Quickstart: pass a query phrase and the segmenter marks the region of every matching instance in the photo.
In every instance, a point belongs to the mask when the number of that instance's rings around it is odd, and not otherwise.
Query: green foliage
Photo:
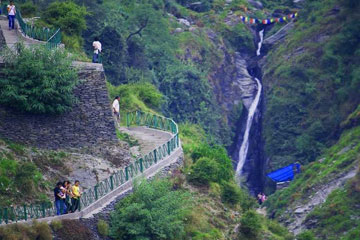
[[[223,182],[222,187],[222,191],[221,195],[223,202],[225,202],[231,204],[236,204],[240,202],[243,194],[241,191],[241,190],[235,183],[231,182]]]
[[[9,240],[35,239],[44,240],[51,240],[52,238],[51,230],[47,223],[43,222],[39,223],[35,221],[31,224],[20,224],[18,223],[0,227],[0,239]]]
[[[37,11],[37,9],[36,5],[33,4],[33,2],[29,2],[31,1],[20,4],[19,8],[20,8],[22,16],[25,17],[33,17]]]
[[[243,214],[240,221],[239,234],[239,239],[252,239],[250,240],[260,239],[260,235],[262,226],[262,220],[260,216],[253,210],[249,210]]]
[[[205,157],[202,157],[195,162],[191,169],[191,171],[189,175],[188,176],[188,180],[194,184],[199,185],[209,185],[210,182],[219,182],[220,180],[220,167],[218,163],[213,159]]]
[[[240,204],[241,208],[245,211],[249,210],[255,207],[256,206],[256,202],[254,198],[250,196],[247,192],[239,187],[234,181],[229,181],[231,182],[222,182],[221,198],[224,203],[228,203],[232,205]]]
[[[126,133],[120,132],[117,128],[116,130],[116,134],[118,138],[119,139],[128,143],[130,147],[137,146],[140,144],[138,142],[137,139],[133,138],[133,137]]]
[[[295,205],[300,201],[302,202],[306,202],[316,189],[330,181],[339,177],[346,172],[350,171],[353,168],[358,165],[360,148],[360,127],[355,127],[344,132],[339,140],[337,144],[326,150],[324,155],[321,156],[322,162],[314,162],[302,168],[302,173],[296,177],[289,187],[277,192],[269,197],[265,204],[267,207],[268,212],[277,216],[283,215],[286,210]],[[339,200],[344,202],[344,204],[351,204],[344,201],[345,197],[339,197]],[[343,214],[338,212],[340,214],[335,214],[334,217],[336,218]],[[335,220],[337,222],[342,223],[346,221]],[[333,221],[328,217],[323,217],[330,221]],[[318,211],[325,213],[323,208]],[[336,210],[333,205],[331,209]],[[334,227],[334,225],[330,225],[329,226]]]
[[[264,126],[265,146],[266,153],[271,159],[270,166],[272,170],[290,163],[295,159],[304,164],[311,162],[323,153],[324,149],[335,143],[343,130],[341,125],[347,118],[350,113],[354,111],[360,102],[359,85],[359,69],[360,58],[359,51],[360,23],[352,20],[359,18],[359,6],[358,1],[344,0],[321,0],[319,1],[305,1],[303,10],[299,12],[299,17],[293,30],[287,36],[286,44],[281,44],[271,50],[268,55],[269,66],[266,70],[263,81],[268,82],[270,87],[266,93],[267,109],[264,116],[264,121],[268,123]],[[330,14],[334,5],[339,5],[341,12]],[[264,4],[280,3],[282,1],[265,1]],[[284,56],[290,57],[284,62]]]
[[[18,162],[12,159],[0,158],[0,193],[1,205],[5,206],[15,202],[24,201],[31,199],[38,194],[39,184],[43,183],[42,182],[42,177],[41,173],[37,169],[36,165],[30,162]]]
[[[0,86],[0,104],[13,108],[20,111],[38,114],[60,114],[70,110],[76,99],[73,94],[73,90],[77,82],[77,74],[75,69],[71,68],[71,63],[68,59],[66,54],[62,49],[50,50],[41,46],[30,48],[26,48],[20,44],[15,46],[17,50],[6,50],[2,55],[5,63],[5,67],[1,69]]]
[[[54,232],[56,232],[60,230],[60,228],[61,230],[63,226],[61,221],[59,220],[53,220],[50,224],[51,227]]]
[[[140,110],[148,112],[152,112],[159,109],[163,100],[163,95],[157,90],[155,86],[149,83],[139,83],[125,84],[117,86],[113,86],[112,84],[108,83],[107,84],[108,89],[111,99],[115,99],[115,95],[120,97],[120,113],[124,114],[129,111]]]
[[[85,33],[86,47],[88,53],[92,53],[91,42],[97,36],[106,48],[102,54],[104,67],[109,81],[114,85],[129,83],[147,82],[152,83],[164,94],[163,115],[171,117],[176,121],[189,122],[201,125],[214,139],[218,143],[230,144],[230,134],[224,118],[220,114],[220,107],[216,104],[213,92],[207,78],[211,70],[219,61],[222,56],[217,48],[208,37],[205,31],[199,28],[199,33],[184,32],[180,34],[172,34],[174,28],[179,27],[177,22],[163,12],[169,11],[178,16],[197,13],[187,9],[174,1],[157,1],[149,0],[123,1],[119,2],[112,0],[101,4],[87,2],[92,12],[92,16],[87,18],[88,28]],[[199,18],[199,25],[203,24]],[[211,1],[201,1],[205,3]]]
[[[101,236],[106,237],[109,235],[109,227],[108,223],[103,220],[99,220],[97,224],[97,228],[99,233],[100,233]]]
[[[310,231],[305,231],[301,233],[297,236],[297,239],[300,240],[316,240],[316,238],[315,238],[313,233]]]
[[[360,196],[360,172],[358,172],[356,176],[343,188],[338,189],[332,192],[327,198],[325,203],[315,208],[307,217],[304,224],[312,226],[312,232],[321,239],[337,240],[336,239],[342,240],[350,239],[353,234],[360,229],[360,225],[359,221],[355,221],[360,217],[360,211],[358,207]]]
[[[134,185],[133,194],[127,197],[118,204],[115,211],[111,215],[110,236],[115,239],[182,239],[185,234],[185,223],[188,212],[190,202],[189,195],[181,190],[173,191],[171,184],[168,180],[154,180],[149,183],[144,181]]]
[[[63,42],[67,46],[73,49],[80,50],[82,46],[82,41],[83,41],[81,37],[82,31],[86,29],[86,22],[85,17],[90,14],[86,11],[86,7],[77,5],[74,1],[67,1],[63,2],[55,1],[49,5],[42,15],[42,20],[45,24],[57,28],[61,28],[63,35]]]
[[[196,184],[202,184],[207,185],[211,182],[215,182],[219,183],[233,179],[233,171],[232,164],[230,159],[227,155],[226,151],[223,147],[217,146],[211,146],[205,143],[200,145],[195,148],[191,154],[194,164],[191,168],[191,174],[188,175],[188,180]]]

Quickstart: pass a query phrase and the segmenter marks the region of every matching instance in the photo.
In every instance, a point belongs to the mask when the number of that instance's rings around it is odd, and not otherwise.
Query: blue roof
[[[268,174],[266,175],[269,177],[274,181],[277,182],[289,181],[293,180],[294,176],[295,173],[298,173],[300,172],[300,164],[291,164],[287,166],[279,169]],[[293,171],[295,170],[295,172]]]

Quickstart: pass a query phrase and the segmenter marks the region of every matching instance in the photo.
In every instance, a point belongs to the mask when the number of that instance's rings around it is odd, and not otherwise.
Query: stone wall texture
[[[108,96],[104,71],[101,64],[86,63],[74,62],[74,66],[79,69],[79,78],[80,82],[74,91],[74,93],[78,99],[78,104],[75,105],[71,111],[64,114],[55,116],[49,115],[33,115],[26,113],[17,112],[11,109],[5,108],[0,106],[0,137],[13,141],[42,148],[58,149],[77,148],[107,143],[117,140],[114,122],[111,110],[111,103]]]

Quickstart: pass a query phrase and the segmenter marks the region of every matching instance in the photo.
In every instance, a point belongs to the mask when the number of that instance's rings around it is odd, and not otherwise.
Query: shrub
[[[63,226],[60,230],[56,231],[55,231],[57,235],[60,239],[73,240],[90,240],[94,239],[94,237],[90,229],[89,229],[82,223],[78,220],[62,220],[62,226]]]
[[[133,194],[124,199],[116,206],[116,210],[111,215],[110,237],[117,239],[184,239],[185,233],[185,223],[186,219],[189,214],[190,202],[189,195],[183,191],[173,191],[171,182],[167,180],[158,180],[156,179],[149,183],[145,181],[134,185]]]
[[[52,238],[51,230],[47,224],[45,223],[39,223],[35,221],[31,224],[33,225],[27,224],[20,224],[18,223],[0,227],[0,239],[8,240],[27,239],[28,239],[51,240]]]
[[[211,146],[207,143],[203,143],[194,149],[191,155],[192,158],[195,163],[199,158],[204,157],[210,158],[216,161],[217,162],[220,169],[219,172],[219,177],[218,179],[220,184],[220,180],[223,180],[228,181],[232,179],[233,179],[233,173],[234,173],[231,161],[227,154],[226,150],[222,147],[217,145],[213,146]]]
[[[163,96],[155,86],[149,83],[143,83],[125,84],[118,86],[114,86],[109,83],[107,85],[109,92],[111,98],[114,99],[115,96],[120,96],[120,112],[128,111],[132,111],[140,109],[144,111],[154,111],[150,109],[159,109],[161,104],[163,101]]]
[[[56,232],[60,230],[60,228],[61,230],[63,226],[61,221],[57,220],[53,220],[50,224],[50,225],[53,230],[54,231]]]
[[[33,17],[35,14],[37,10],[37,7],[32,3],[34,2],[26,2],[22,4],[20,4],[20,7],[21,13],[23,17]]]
[[[57,1],[50,4],[48,8],[43,12],[42,18],[46,23],[51,25],[57,28],[61,28],[67,35],[81,35],[82,31],[86,29],[86,22],[85,17],[89,14],[84,6],[78,6],[75,2],[71,1],[59,2]]]
[[[199,185],[209,185],[210,182],[219,182],[219,177],[220,167],[218,163],[214,160],[210,158],[205,157],[201,157],[203,158],[198,159],[195,163],[191,168],[191,172],[188,176],[188,180],[193,183]]]
[[[21,44],[16,45],[17,51],[13,50],[8,50],[2,53],[5,63],[5,67],[1,69],[0,82],[0,104],[16,109],[20,111],[29,112],[37,114],[60,114],[70,110],[76,100],[73,94],[73,90],[77,82],[77,74],[75,69],[71,68],[71,63],[68,59],[66,54],[62,49],[50,50],[42,46],[38,46],[33,48],[26,48]]]
[[[108,223],[103,220],[100,219],[97,224],[97,227],[99,234],[105,237],[107,237],[109,233],[109,227]]]
[[[236,204],[240,202],[242,195],[241,189],[233,182],[223,182],[222,185],[222,191],[221,193],[222,201],[226,203],[232,204]]]
[[[249,210],[241,217],[240,224],[239,233],[240,231],[240,240],[242,236],[243,237],[247,239],[258,239],[260,234],[262,225],[261,221],[261,217],[253,210]]]

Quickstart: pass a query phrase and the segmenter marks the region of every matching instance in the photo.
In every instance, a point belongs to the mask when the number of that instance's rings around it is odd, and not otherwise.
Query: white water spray
[[[264,33],[264,29],[259,32],[260,41],[258,43],[258,48],[256,53],[258,57],[259,55],[260,57],[261,51],[261,49],[263,41]]]
[[[262,89],[262,86],[259,80],[260,79],[255,78],[255,80],[257,84],[257,92],[255,97],[248,111],[248,115],[246,125],[246,127],[239,153],[238,162],[236,170],[236,176],[238,183],[240,183],[240,179],[243,167],[245,163],[247,155],[249,144],[249,134],[251,129],[252,123],[258,104],[259,103]],[[258,57],[261,53],[261,49],[263,41],[263,36],[264,30],[259,31],[260,40],[258,46],[257,52],[256,53]]]

